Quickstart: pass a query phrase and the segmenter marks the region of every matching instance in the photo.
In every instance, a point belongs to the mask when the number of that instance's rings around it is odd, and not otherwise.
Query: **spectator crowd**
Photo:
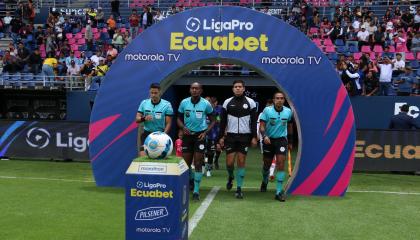
[[[291,9],[282,19],[299,29],[310,37],[318,47],[322,49],[334,63],[337,71],[350,94],[367,96],[382,95],[419,95],[420,86],[418,73],[420,54],[420,7],[400,9],[400,5],[390,6],[383,16],[377,16],[372,9],[372,1],[366,1],[363,6],[351,6],[344,4],[337,6],[330,17],[322,17],[317,6],[303,1],[295,0]],[[7,36],[13,39],[6,50],[0,52],[0,72],[11,74],[22,72],[45,76],[48,80],[80,82],[87,89],[97,90],[103,80],[106,73],[124,47],[145,29],[165,18],[160,11],[149,6],[144,6],[141,11],[133,7],[131,13],[125,20],[120,14],[120,0],[111,0],[111,14],[107,17],[101,7],[86,9],[85,15],[79,16],[73,12],[69,15],[58,12],[50,12],[46,22],[43,26],[34,25],[35,11],[32,0],[19,2],[15,12],[8,12],[0,21],[0,36]],[[174,5],[168,11],[168,15],[183,11],[183,7]],[[270,15],[269,7],[265,6],[260,11]]]

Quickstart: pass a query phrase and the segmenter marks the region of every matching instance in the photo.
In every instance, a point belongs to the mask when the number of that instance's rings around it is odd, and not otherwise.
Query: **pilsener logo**
[[[159,219],[165,217],[169,215],[166,207],[162,206],[158,207],[151,207],[143,209],[137,211],[135,218],[135,220],[142,221],[149,221]]]
[[[51,137],[50,133],[45,129],[36,127],[31,129],[27,132],[26,141],[28,144],[30,146],[34,148],[42,149],[46,147],[49,143],[49,140]]]
[[[229,31],[233,31],[238,30],[242,31],[245,30],[250,31],[252,30],[254,26],[252,22],[245,22],[235,19],[233,19],[229,21],[218,21],[214,19],[209,20],[205,19],[202,20],[202,25],[200,20],[199,19],[194,17],[190,17],[187,21],[186,26],[187,31],[195,32],[199,30],[201,26],[203,30],[209,31],[213,31],[217,33],[228,30]]]

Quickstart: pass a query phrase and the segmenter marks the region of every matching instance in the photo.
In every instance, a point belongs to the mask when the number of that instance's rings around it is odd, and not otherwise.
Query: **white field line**
[[[188,234],[188,236],[191,236],[192,233],[204,215],[211,203],[215,197],[220,188],[221,187],[215,186],[217,187],[213,187],[199,207],[189,221]]]
[[[369,190],[348,190],[347,193],[373,193],[386,194],[403,195],[420,195],[420,192],[405,192],[387,191]],[[259,188],[251,187],[243,187],[243,189],[259,190]]]
[[[346,192],[353,193],[374,193],[387,194],[404,195],[420,195],[420,193],[416,192],[402,192],[388,191],[384,191],[366,190],[350,190]]]

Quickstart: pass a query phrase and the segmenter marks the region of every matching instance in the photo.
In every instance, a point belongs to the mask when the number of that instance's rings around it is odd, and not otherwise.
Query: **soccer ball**
[[[156,159],[163,159],[170,155],[173,149],[173,144],[172,140],[166,133],[160,132],[154,132],[150,134],[149,134],[144,143],[144,148],[145,152],[149,158]]]

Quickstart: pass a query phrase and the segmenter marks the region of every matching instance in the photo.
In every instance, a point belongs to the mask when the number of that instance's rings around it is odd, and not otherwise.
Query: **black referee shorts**
[[[282,155],[286,155],[287,151],[288,143],[287,139],[284,137],[280,137],[282,138],[270,138],[270,140],[271,144],[265,144],[263,141],[263,156],[267,158],[272,158],[276,155],[278,154]]]
[[[227,154],[237,152],[239,152],[246,155],[252,139],[252,135],[250,134],[230,134],[228,133],[225,139],[224,146],[225,144],[225,149]]]
[[[195,152],[204,154],[205,150],[205,139],[201,140],[198,139],[198,137],[201,133],[202,132],[198,132],[193,135],[183,135],[182,142],[182,152],[185,153],[195,153]]]

